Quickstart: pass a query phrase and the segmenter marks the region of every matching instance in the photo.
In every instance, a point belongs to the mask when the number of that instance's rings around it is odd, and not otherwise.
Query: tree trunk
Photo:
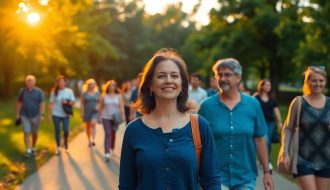
[[[7,100],[11,97],[12,93],[13,79],[13,64],[9,64],[11,63],[7,56],[7,59],[5,58],[3,63],[1,71],[2,71],[3,81],[2,91],[1,98],[5,100]]]
[[[278,97],[279,97],[280,93],[279,92],[279,88],[280,82],[282,78],[281,72],[282,73],[283,73],[282,71],[283,65],[282,61],[279,59],[278,59],[275,58],[270,60],[270,80],[272,84],[272,88],[275,96]]]

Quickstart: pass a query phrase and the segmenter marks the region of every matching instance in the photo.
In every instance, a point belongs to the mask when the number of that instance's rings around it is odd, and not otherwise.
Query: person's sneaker
[[[36,154],[36,148],[32,148],[31,151],[31,153],[34,157]]]
[[[107,153],[105,155],[105,161],[108,162],[110,161],[110,155],[111,154]]]
[[[91,146],[96,146],[95,142],[90,143],[93,145]]]
[[[55,154],[59,156],[61,154],[61,150],[60,147],[58,147]]]
[[[27,149],[26,154],[25,152],[25,157],[29,158],[29,156],[30,158],[32,154],[30,149]]]
[[[68,144],[66,142],[64,145],[65,150],[68,150]]]

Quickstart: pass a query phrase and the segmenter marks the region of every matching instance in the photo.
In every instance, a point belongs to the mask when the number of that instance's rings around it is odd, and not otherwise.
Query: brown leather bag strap
[[[195,150],[197,158],[198,164],[198,174],[199,176],[200,162],[200,158],[202,147],[201,139],[200,134],[198,118],[198,115],[196,114],[191,114],[190,118],[191,122],[192,133],[194,142]]]

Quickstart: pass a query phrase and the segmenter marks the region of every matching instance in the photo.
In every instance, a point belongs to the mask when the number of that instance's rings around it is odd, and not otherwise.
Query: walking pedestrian
[[[132,91],[130,101],[131,105],[133,105],[137,101],[139,94],[139,87],[141,79],[142,73],[139,73],[134,81],[135,85],[132,87]],[[131,121],[141,116],[141,113],[136,110],[133,106],[130,106],[130,121]]]
[[[207,91],[207,95],[208,97],[213,95],[217,93],[218,91],[218,86],[216,78],[213,76],[211,77],[210,78],[210,82],[209,80],[210,84],[210,87]]]
[[[132,90],[131,83],[128,81],[126,81],[122,86],[121,92],[124,103],[125,117],[127,123],[131,122],[130,121],[130,110],[131,102],[130,102],[132,94]]]
[[[20,90],[18,99],[16,105],[16,120],[21,120],[23,126],[24,136],[24,143],[26,147],[26,156],[29,157],[36,154],[36,145],[38,137],[38,129],[41,121],[44,119],[45,113],[44,95],[41,89],[35,86],[36,84],[36,77],[32,75],[28,75],[25,79],[25,87]]]
[[[217,61],[213,66],[213,70],[219,86],[219,93],[204,100],[198,112],[199,114],[207,119],[212,129],[219,158],[222,189],[237,190],[235,189],[253,190],[255,189],[257,173],[256,155],[257,153],[263,169],[263,180],[265,189],[273,190],[274,187],[268,163],[268,154],[265,136],[267,133],[267,126],[263,116],[261,107],[257,100],[240,92],[238,86],[242,76],[242,68],[239,62],[234,59],[230,58]]]
[[[282,133],[281,147],[278,160],[279,164],[283,164],[285,170],[293,175],[303,190],[330,190],[330,97],[327,97],[324,93],[327,81],[327,74],[324,66],[309,66],[304,73],[303,97],[297,97],[291,102],[286,120],[283,126]],[[295,133],[298,133],[298,137],[294,137]]]
[[[65,77],[63,75],[59,75],[56,79],[56,80],[55,84],[51,91],[50,97],[49,112],[49,120],[52,117],[54,125],[55,131],[55,136],[57,148],[56,152],[56,156],[61,154],[61,123],[62,125],[62,129],[64,133],[64,147],[66,151],[68,148],[68,143],[70,120],[70,114],[72,114],[72,106],[74,105],[75,101],[75,97],[73,92],[72,89],[66,87],[67,82]],[[67,111],[64,107],[68,107],[68,111]]]
[[[118,90],[116,81],[112,80],[108,80],[107,83],[102,86],[102,94],[99,101],[100,105],[99,114],[99,121],[102,121],[105,136],[104,139],[104,145],[105,159],[107,162],[110,160],[110,156],[114,155],[115,139],[116,135],[116,131],[119,125],[115,123],[115,114],[120,113],[120,115],[122,119],[122,121],[125,121],[124,103],[121,94],[120,96],[120,91]]]
[[[268,154],[269,158],[270,158],[272,139],[273,133],[274,135],[275,125],[275,120],[276,118],[278,128],[281,129],[282,127],[282,121],[278,104],[274,97],[272,90],[271,83],[268,79],[263,79],[259,81],[257,89],[257,93],[254,94],[254,96],[259,102],[261,106],[268,128],[267,127],[268,131],[266,138],[268,150]],[[271,161],[272,160],[269,160],[269,167],[271,171],[273,168]]]
[[[212,134],[207,122],[201,117],[198,118],[202,148],[200,158],[200,168],[194,147],[194,143],[191,128],[189,109],[186,105],[188,97],[188,78],[185,63],[177,52],[171,49],[161,49],[149,60],[144,69],[139,90],[140,95],[135,106],[144,115],[131,122],[126,129],[124,136],[121,155],[119,183],[119,189],[142,189],[147,190],[176,189],[180,189],[198,190],[198,182],[203,189],[221,189],[217,157]]]
[[[200,86],[201,82],[201,76],[197,73],[192,73],[190,79],[191,79],[190,81],[191,85],[189,87],[189,98],[188,96],[189,101],[193,103],[193,104],[196,108],[196,112],[197,111],[201,103],[207,96],[207,92]]]
[[[82,87],[82,95],[80,99],[80,113],[82,118],[85,123],[86,128],[86,132],[88,140],[88,146],[90,147],[95,146],[96,126],[97,121],[98,117],[98,104],[100,93],[97,85],[95,80],[93,79],[88,79],[84,84]]]

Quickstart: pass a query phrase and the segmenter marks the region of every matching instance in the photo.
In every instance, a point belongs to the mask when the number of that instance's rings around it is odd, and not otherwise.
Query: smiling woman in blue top
[[[267,132],[267,126],[262,111],[261,107],[257,100],[239,92],[238,87],[242,74],[242,70],[241,66],[237,60],[231,58],[217,61],[213,67],[213,70],[219,86],[220,92],[203,101],[198,113],[207,119],[213,132],[216,145],[218,151],[220,166],[221,181],[223,189],[227,189],[234,190],[238,189],[251,190],[255,189],[257,172],[256,159],[256,153],[258,153],[259,158],[264,170],[264,176],[263,180],[265,189],[273,190],[274,188],[271,175],[268,164],[268,156],[266,142],[264,137]]]
[[[193,190],[199,189],[198,182],[204,189],[221,190],[219,170],[216,151],[212,134],[207,122],[203,118],[199,117],[199,127],[202,145],[200,169],[198,174],[198,166],[191,129],[189,109],[186,105],[188,97],[188,78],[185,63],[177,52],[171,49],[161,49],[149,60],[144,69],[139,89],[139,96],[135,106],[143,115],[130,123],[125,131],[121,154],[119,184],[119,189],[126,189],[161,190],[165,189],[182,190],[186,189]]]

